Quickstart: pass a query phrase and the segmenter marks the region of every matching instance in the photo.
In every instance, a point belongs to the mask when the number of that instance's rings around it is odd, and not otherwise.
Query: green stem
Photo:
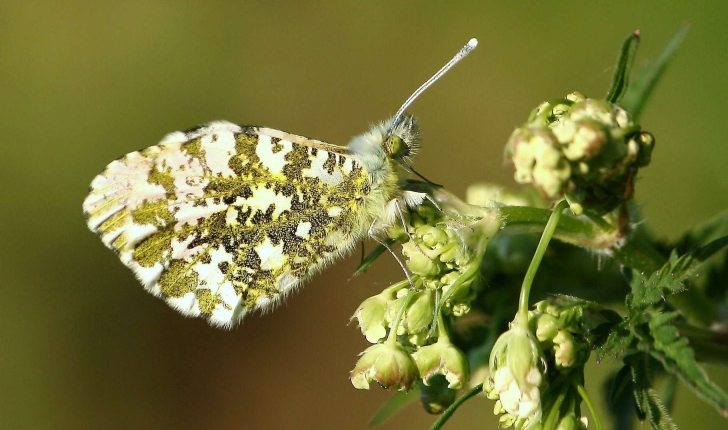
[[[605,219],[595,214],[588,210],[584,210],[584,216],[585,216],[602,230],[607,231],[614,229]]]
[[[529,303],[529,298],[530,290],[538,268],[561,217],[563,210],[568,206],[568,202],[562,199],[555,207],[547,223],[532,260],[525,275],[520,294],[518,314],[521,318],[527,318]]]
[[[450,342],[450,338],[448,332],[445,327],[444,325],[444,321],[442,312],[438,312],[437,318],[436,322],[438,326],[438,342],[444,341],[449,343]]]
[[[406,309],[410,306],[415,295],[415,294],[410,293],[404,299],[401,307],[399,308],[395,318],[390,328],[390,332],[386,341],[389,345],[396,343],[396,339],[397,335],[398,327],[404,314]]]
[[[589,410],[591,415],[595,422],[596,430],[603,430],[603,426],[598,413],[587,393],[583,386],[577,383],[576,388],[583,401],[586,405]]]
[[[688,339],[690,345],[693,350],[698,361],[721,364],[728,362],[728,333],[725,331],[718,332],[704,327],[700,327],[677,321],[672,324],[678,329],[680,335]]]
[[[617,263],[650,275],[663,267],[667,259],[654,245],[652,240],[638,228],[629,237],[620,239],[614,230],[605,232],[588,219],[564,215],[561,219],[553,235],[558,240],[585,248],[609,253]],[[708,326],[718,318],[716,304],[709,302],[697,289],[689,288],[684,293],[667,296],[669,304],[700,325]],[[504,207],[499,209],[506,223],[503,234],[516,234],[542,231],[549,218],[550,211],[531,207]]]
[[[553,429],[553,425],[560,408],[565,399],[567,394],[567,390],[562,390],[551,408],[549,414],[544,422],[544,429],[549,430]]]
[[[462,404],[469,399],[481,392],[483,388],[483,384],[481,383],[472,388],[465,393],[455,401],[452,405],[448,407],[432,426],[429,430],[439,430]]]

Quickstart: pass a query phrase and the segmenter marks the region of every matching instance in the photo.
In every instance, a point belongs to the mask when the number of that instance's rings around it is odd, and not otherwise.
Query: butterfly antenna
[[[437,72],[424,83],[404,102],[395,115],[391,123],[389,132],[391,132],[391,127],[398,123],[405,111],[414,101],[418,97],[428,88],[461,60],[477,47],[478,43],[477,38],[472,38],[454,57]]]

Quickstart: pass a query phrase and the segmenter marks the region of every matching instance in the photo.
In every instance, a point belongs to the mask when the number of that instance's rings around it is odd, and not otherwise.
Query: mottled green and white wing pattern
[[[169,134],[157,145],[125,156],[111,163],[91,183],[90,192],[83,205],[90,229],[100,235],[105,245],[116,252],[124,264],[131,268],[149,292],[164,299],[184,315],[205,317],[213,325],[231,326],[252,310],[267,310],[316,271],[348,251],[365,235],[372,219],[361,206],[372,189],[369,174],[345,148],[263,127],[245,127],[219,120],[189,131]]]

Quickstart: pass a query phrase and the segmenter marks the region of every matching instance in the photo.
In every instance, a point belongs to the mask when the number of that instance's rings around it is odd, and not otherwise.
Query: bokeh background
[[[387,257],[363,277],[347,283],[358,257],[347,259],[313,280],[272,315],[250,317],[236,330],[219,331],[198,320],[186,319],[144,292],[133,277],[86,227],[80,207],[90,181],[111,159],[155,143],[166,133],[216,119],[273,127],[339,144],[393,114],[406,97],[472,37],[480,38],[479,48],[409,109],[421,120],[425,142],[416,166],[420,172],[460,194],[470,182],[485,180],[512,186],[512,168],[503,164],[502,147],[510,133],[538,103],[577,90],[595,98],[605,95],[619,46],[626,35],[639,28],[643,36],[637,65],[655,56],[678,26],[689,20],[692,28],[641,121],[658,138],[652,166],[642,171],[636,195],[650,224],[662,235],[675,238],[685,228],[724,209],[728,200],[728,122],[725,118],[728,60],[727,2],[461,2],[379,1],[263,2],[146,0],[118,2],[5,0],[0,3],[0,199],[0,274],[0,429],[194,429],[361,428],[391,394],[375,387],[369,392],[354,390],[347,377],[366,341],[348,319],[359,303],[402,275]],[[727,422],[682,387],[674,415],[681,428],[723,429]],[[491,402],[480,397],[467,403],[446,428],[495,428]],[[382,428],[425,429],[435,420],[414,404]],[[604,361],[589,378],[590,390],[598,391],[599,376],[615,367]],[[727,370],[716,365],[706,369],[724,387],[728,386]]]

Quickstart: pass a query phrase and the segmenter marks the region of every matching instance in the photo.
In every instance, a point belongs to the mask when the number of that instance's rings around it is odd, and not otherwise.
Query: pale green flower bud
[[[410,354],[399,343],[386,341],[381,344],[372,345],[363,352],[355,367],[351,372],[350,377],[353,386],[358,389],[369,389],[370,382],[376,382],[385,389],[393,388],[403,391],[408,391],[419,377],[417,366]]]
[[[423,332],[429,329],[434,317],[435,305],[432,291],[427,290],[413,293],[416,296],[405,311],[405,316],[399,327],[403,327],[405,332],[410,334]]]
[[[541,405],[541,387],[544,383],[545,363],[538,341],[528,328],[528,321],[525,315],[517,315],[509,330],[501,335],[496,342],[491,353],[490,362],[490,367],[492,383],[488,385],[492,392],[496,392],[503,407],[508,414],[527,423],[526,428],[531,428],[540,422],[542,412]]]
[[[490,375],[486,377],[483,383],[483,390],[487,398],[491,400],[498,400],[496,403],[496,407],[493,414],[499,415],[497,414],[505,413],[505,409],[498,409],[502,407],[501,402],[499,400],[499,392],[495,390],[494,381]]]
[[[531,183],[545,198],[556,199],[564,194],[571,174],[571,167],[561,151],[559,142],[556,137],[548,128],[539,129],[524,127],[514,130],[506,146],[506,156],[512,160],[516,168],[514,177],[517,183]]]
[[[573,93],[563,99],[542,103],[531,115],[528,121],[511,135],[506,147],[506,156],[512,160],[516,169],[515,178],[518,183],[531,183],[545,198],[554,200],[566,195],[575,208],[582,208],[601,214],[609,212],[625,201],[632,197],[634,181],[638,168],[647,166],[655,142],[651,134],[640,131],[640,127],[633,123],[628,113],[621,107],[603,100],[589,99],[578,93]]]
[[[404,225],[400,222],[396,222],[387,228],[386,232],[388,237],[398,242],[404,243],[408,241],[409,237],[406,230]]]
[[[469,287],[474,282],[476,273],[472,273],[469,277],[467,273],[461,273],[457,271],[451,271],[440,278],[442,285],[442,290],[446,298],[443,304],[442,309],[445,314],[450,313],[456,316],[461,316],[467,314],[470,310],[470,304],[477,294]]]
[[[457,260],[464,256],[465,256],[467,260],[466,251],[461,243],[457,243],[456,241],[452,241],[445,245],[440,249],[439,260],[444,263],[455,262],[457,267],[461,265]]]
[[[542,314],[537,317],[536,328],[536,338],[541,342],[552,340],[556,336],[559,331],[559,323],[558,319],[551,315],[546,314]]]
[[[587,417],[581,417],[578,420],[573,412],[564,416],[559,422],[555,430],[586,430],[588,425],[588,421]]]
[[[513,426],[515,423],[517,418],[507,413],[502,415],[499,419],[499,427],[503,428],[507,428]]]
[[[415,232],[416,236],[420,237],[424,245],[431,247],[435,247],[437,245],[441,245],[447,242],[448,236],[446,232],[442,229],[438,227],[429,225],[424,225],[417,228]]]
[[[350,319],[358,321],[362,333],[370,343],[376,343],[387,335],[387,322],[385,318],[386,312],[389,306],[393,301],[390,293],[387,290],[377,295],[371,297],[362,302],[355,313]]]
[[[410,241],[402,244],[402,253],[407,259],[406,264],[412,273],[425,277],[435,276],[441,272],[443,268],[442,264],[437,260],[425,254],[425,250],[421,249],[416,243]]]
[[[431,378],[437,375],[443,375],[448,383],[448,388],[453,389],[458,389],[463,387],[467,383],[469,376],[469,366],[468,361],[462,352],[446,339],[440,339],[436,343],[421,348],[413,354],[414,359],[417,364],[419,371],[425,385],[429,385]]]
[[[562,330],[553,338],[554,348],[554,355],[556,366],[562,368],[567,367],[571,367],[577,362],[577,356],[575,344],[573,336],[566,330]]]

